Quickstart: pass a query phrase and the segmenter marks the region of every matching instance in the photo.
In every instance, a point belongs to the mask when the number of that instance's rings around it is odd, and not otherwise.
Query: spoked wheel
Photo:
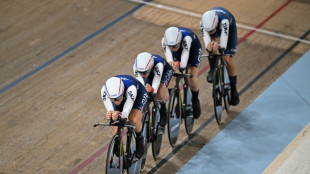
[[[168,135],[171,146],[175,146],[176,143],[179,135],[180,126],[181,122],[181,108],[179,104],[178,94],[176,93],[176,89],[172,89],[170,96],[168,107],[168,119],[169,117],[168,126]]]
[[[159,155],[161,147],[162,142],[162,138],[163,130],[158,130],[163,128],[159,126],[160,117],[160,113],[159,108],[153,107],[152,112],[153,110],[153,117],[152,117],[154,121],[152,122],[153,126],[152,125],[153,129],[152,146],[152,150],[153,158],[156,159]]]
[[[143,118],[143,129],[142,134],[144,138],[144,143],[145,145],[144,150],[144,154],[141,159],[141,171],[143,170],[146,162],[147,157],[147,153],[149,145],[150,145],[149,128],[149,120],[148,122],[149,116],[149,112],[146,112]]]
[[[188,135],[190,135],[192,133],[194,122],[193,112],[192,103],[192,94],[190,88],[188,86],[184,85],[184,100],[186,99],[185,116],[185,128]]]
[[[127,152],[127,157],[126,162],[128,169],[127,168],[127,173],[140,173],[141,167],[142,157],[141,159],[137,159],[135,156],[136,146],[136,141],[135,136],[134,136],[127,137],[131,140],[127,140],[127,143],[130,143],[129,149],[127,149],[126,154]]]
[[[118,150],[113,151],[116,145],[115,141],[119,138],[118,137],[116,134],[112,139],[110,143],[110,145],[108,151],[108,155],[106,161],[106,173],[115,173],[120,174],[124,173],[124,165],[123,167],[124,161],[124,156],[123,149],[122,145],[117,145],[119,146]],[[115,152],[117,153],[114,153]]]
[[[214,112],[217,123],[219,124],[221,123],[222,109],[222,95],[221,93],[223,88],[221,83],[220,70],[218,67],[216,67],[213,76],[213,89],[212,93],[214,105]]]

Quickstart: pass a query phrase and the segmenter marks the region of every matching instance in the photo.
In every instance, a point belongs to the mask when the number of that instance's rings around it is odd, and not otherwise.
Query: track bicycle
[[[117,128],[117,133],[113,136],[108,149],[106,161],[106,171],[104,171],[108,174],[114,173],[118,173],[123,174],[127,169],[127,173],[140,173],[141,161],[143,160],[135,158],[136,144],[136,133],[134,132],[135,126],[130,125],[130,123],[126,121],[128,120],[123,118],[118,118],[118,120],[114,122],[111,119],[110,123],[97,123],[93,125],[94,127],[101,126],[116,126]],[[125,140],[122,139],[125,138],[121,136],[122,130],[124,131],[125,126],[127,129],[126,143],[125,150],[127,151],[124,151],[124,144]],[[120,142],[119,143],[119,151],[114,150],[115,148],[117,149],[116,145],[116,141]]]
[[[168,106],[168,133],[169,141],[172,147],[176,144],[179,135],[180,127],[180,126],[182,122],[182,117],[185,121],[185,128],[188,135],[192,133],[194,122],[192,103],[192,94],[189,85],[189,81],[188,77],[192,78],[192,75],[188,74],[188,72],[187,67],[184,71],[184,69],[180,69],[180,73],[174,73],[173,76],[176,77],[176,85],[171,89],[170,94]]]
[[[145,110],[143,118],[143,136],[146,138],[144,156],[143,154],[141,168],[143,168],[146,160],[148,147],[152,144],[152,150],[153,158],[156,159],[159,155],[161,147],[162,141],[162,136],[164,132],[164,127],[161,127],[159,123],[160,121],[160,117],[161,103],[167,103],[163,100],[157,100],[157,94],[152,93],[148,93],[149,96],[146,110]]]
[[[222,101],[224,101],[224,104],[226,112],[229,113],[230,107],[231,95],[231,91],[230,82],[227,70],[227,65],[222,51],[220,51],[220,54],[202,55],[202,57],[213,57],[215,60],[215,65],[213,75],[212,90],[212,94],[214,106],[214,111],[216,120],[219,125],[221,123],[222,111],[223,110]]]

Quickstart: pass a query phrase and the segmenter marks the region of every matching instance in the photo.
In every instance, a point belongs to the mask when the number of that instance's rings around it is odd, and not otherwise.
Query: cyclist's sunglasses
[[[123,95],[119,95],[121,96],[115,98],[111,98],[110,97],[111,101],[118,101],[122,99]]]
[[[178,44],[174,45],[168,45],[168,47],[173,48],[178,48],[180,44],[179,42]]]
[[[145,75],[146,75],[150,73],[151,71],[151,69],[148,70],[143,72],[137,71],[140,73],[138,74]]]

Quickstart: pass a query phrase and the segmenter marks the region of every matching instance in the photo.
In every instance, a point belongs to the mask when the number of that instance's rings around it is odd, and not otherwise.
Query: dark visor
[[[119,96],[115,98],[109,98],[113,101],[118,101],[124,96],[122,95]]]
[[[169,45],[167,46],[171,48],[175,48],[179,47],[180,43],[179,43],[175,45]]]
[[[139,71],[138,71],[141,75],[145,75],[150,73],[151,71],[151,69],[148,70],[143,72]]]

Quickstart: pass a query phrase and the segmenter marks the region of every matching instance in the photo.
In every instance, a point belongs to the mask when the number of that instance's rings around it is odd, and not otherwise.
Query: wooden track
[[[149,6],[144,6],[123,18],[116,20],[121,16],[138,6],[138,3],[123,0],[57,1],[23,0],[25,1],[0,1],[0,86],[2,90],[8,85],[15,84],[0,94],[0,174],[19,173],[69,173],[73,171],[81,173],[104,173],[106,150],[101,155],[99,151],[111,140],[111,128],[92,128],[94,122],[105,122],[103,115],[106,111],[100,97],[101,87],[110,76],[121,74],[132,74],[132,62],[138,53],[145,51],[163,56],[161,41],[165,29],[172,25],[191,28],[202,40],[199,27],[200,18]],[[174,173],[181,167],[247,106],[279,76],[310,48],[310,44],[300,43],[290,49],[296,41],[289,40],[271,35],[254,32],[239,44],[236,58],[238,69],[238,89],[243,91],[240,104],[232,109],[231,115],[224,115],[225,123],[219,127],[213,117],[211,90],[211,85],[206,82],[206,71],[202,69],[208,65],[207,60],[202,60],[200,80],[200,98],[203,116],[195,123],[195,130],[208,120],[211,122],[157,169],[155,173]],[[166,1],[156,0],[152,2],[199,14],[215,6],[221,6],[229,9],[235,16],[238,23],[254,27],[270,17],[260,29],[299,38],[309,31],[310,2],[305,0],[292,1],[272,17],[269,16],[288,1],[284,0],[252,1],[235,0],[233,5],[231,1],[177,0]],[[164,137],[160,157],[155,162],[149,154],[144,174],[151,170],[172,152],[166,133]],[[250,86],[247,85],[283,54],[280,60]],[[243,38],[251,31],[238,27],[238,39]],[[178,143],[182,143],[187,136],[183,129]],[[303,39],[310,40],[308,35]]]

